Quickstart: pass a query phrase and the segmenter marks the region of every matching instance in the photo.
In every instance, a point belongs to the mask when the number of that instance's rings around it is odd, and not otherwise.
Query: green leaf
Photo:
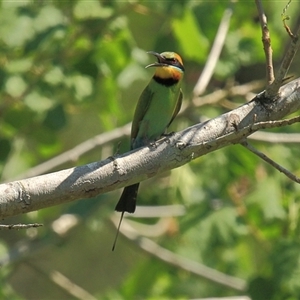
[[[109,17],[112,15],[113,11],[110,7],[102,7],[98,1],[78,1],[74,9],[74,14],[76,18],[81,19],[102,18],[104,19]]]
[[[88,76],[79,75],[75,75],[67,79],[67,85],[75,90],[75,95],[77,100],[84,100],[82,99],[91,95],[93,91],[92,79]]]
[[[286,213],[281,203],[282,195],[281,190],[276,179],[274,178],[268,178],[261,181],[257,184],[256,188],[247,198],[247,202],[250,206],[250,204],[255,204],[259,206],[262,211],[264,216],[266,220],[279,219],[283,219],[286,217]]]
[[[231,243],[235,237],[241,234],[246,234],[247,232],[246,227],[238,222],[238,218],[237,213],[235,208],[229,207],[224,207],[210,214],[206,219],[202,220],[200,232],[205,233],[206,237],[212,241],[209,242],[218,243]]]
[[[281,286],[289,291],[293,295],[297,296],[298,300],[300,296],[300,282],[299,278],[300,274],[300,245],[299,241],[289,240],[283,240],[278,243],[275,248],[271,256],[271,261],[273,262],[274,274],[276,274],[275,279],[279,282]]]
[[[11,141],[7,139],[3,138],[0,138],[0,161],[5,161],[7,158],[11,150]]]
[[[6,92],[12,96],[13,97],[19,97],[25,92],[27,85],[23,78],[20,76],[10,76],[6,82],[5,86]]]
[[[46,97],[41,95],[37,92],[33,91],[35,92],[33,92],[29,94],[24,98],[24,102],[30,109],[39,113],[46,111],[52,107],[53,105],[53,101],[50,99]]]
[[[4,120],[6,123],[22,132],[32,121],[34,117],[34,113],[29,109],[25,106],[22,107],[20,106],[16,107],[12,107],[5,112],[4,116]]]
[[[276,289],[276,287],[273,281],[267,278],[261,277],[256,277],[250,281],[248,289],[248,292],[251,297],[251,299],[260,300],[273,299],[275,298],[272,298]]]
[[[63,128],[66,124],[66,117],[64,109],[62,105],[58,105],[49,111],[48,112],[46,117],[44,121],[44,125],[53,130],[58,130]]]
[[[38,33],[45,30],[51,27],[53,27],[59,24],[63,24],[64,22],[64,16],[63,16],[61,11],[60,11],[51,5],[47,6],[42,7],[42,8],[37,16],[34,21],[34,27]]]
[[[55,66],[45,74],[44,79],[45,81],[51,85],[55,85],[53,86],[60,84],[64,81],[65,77],[63,73],[61,68],[56,66]]]
[[[33,27],[33,19],[27,16],[20,16],[20,17],[16,19],[9,25],[4,28],[3,29],[4,32],[3,39],[6,44],[11,47],[17,47],[22,45],[27,41],[33,37],[35,33],[35,31]]]
[[[178,40],[180,44],[181,49],[184,54],[185,59],[195,60],[199,61],[203,61],[207,56],[208,42],[202,33],[198,26],[197,21],[191,9],[183,11],[181,18],[174,19],[172,23],[172,27],[174,31],[174,33]]]
[[[15,59],[17,60],[8,61],[7,65],[6,66],[6,70],[10,73],[23,73],[29,71],[32,66],[32,59],[30,58],[26,58],[24,59]]]

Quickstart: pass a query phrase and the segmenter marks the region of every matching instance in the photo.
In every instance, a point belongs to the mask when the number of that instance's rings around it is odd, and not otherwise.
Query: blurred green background
[[[234,145],[207,155],[169,173],[142,183],[137,204],[146,206],[179,205],[184,208],[184,214],[160,218],[138,218],[133,225],[140,234],[174,253],[241,280],[247,286],[243,289],[225,286],[204,278],[180,267],[169,264],[143,250],[139,241],[120,236],[115,252],[110,252],[116,230],[111,220],[114,208],[121,191],[116,191],[91,199],[85,199],[4,220],[3,224],[43,222],[43,228],[15,231],[0,231],[0,299],[185,299],[247,295],[253,299],[300,299],[299,185],[292,182],[239,145]],[[183,89],[185,106],[191,102],[193,88],[204,66],[224,11],[230,7],[233,12],[225,45],[213,76],[205,94],[229,87],[265,78],[265,67],[259,20],[254,1],[141,1],[78,1],[1,1],[0,18],[0,172],[1,182],[11,180],[28,169],[72,148],[93,136],[115,129],[131,121],[137,99],[153,73],[143,67],[154,60],[145,51],[175,51],[183,57],[186,70]],[[289,41],[281,20],[281,13],[288,1],[263,1],[269,22],[275,65],[277,69]],[[219,115],[245,102],[245,96],[229,96],[224,101],[211,105],[203,105],[176,119],[170,130],[180,130],[199,121]],[[299,144],[275,144],[253,141],[256,147],[299,176]],[[49,171],[54,171],[103,159],[117,152],[127,152],[129,144],[128,137],[120,140],[96,148],[72,163],[66,163]],[[293,1],[287,13],[292,18],[289,22],[292,29],[300,10],[299,2]],[[299,124],[272,132],[298,133]],[[296,57],[290,72],[298,76],[299,57]],[[159,226],[161,233],[150,237]],[[146,228],[145,233],[140,228],[142,223]]]

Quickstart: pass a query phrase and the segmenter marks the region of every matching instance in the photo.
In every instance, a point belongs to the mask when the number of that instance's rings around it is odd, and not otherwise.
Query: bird
[[[180,110],[182,102],[183,96],[181,85],[184,73],[184,67],[182,59],[176,52],[165,52],[159,53],[152,51],[146,52],[155,56],[157,61],[146,66],[146,68],[155,68],[155,72],[152,78],[141,94],[136,107],[132,123],[131,132],[131,150],[145,146],[161,137],[166,131]],[[121,223],[123,218],[124,212],[134,213],[136,206],[136,202],[139,186],[139,182],[135,184],[125,187],[117,204],[115,210],[122,213],[116,235],[112,250],[114,250]]]

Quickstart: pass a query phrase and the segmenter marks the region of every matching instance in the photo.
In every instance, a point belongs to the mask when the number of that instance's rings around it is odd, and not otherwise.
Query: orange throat
[[[158,67],[157,66],[156,71],[154,76],[159,78],[163,80],[171,79],[175,81],[180,81],[183,75],[183,72],[177,68],[176,67],[164,66],[162,67]]]

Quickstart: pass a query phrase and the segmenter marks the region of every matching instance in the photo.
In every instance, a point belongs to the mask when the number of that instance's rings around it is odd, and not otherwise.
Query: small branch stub
[[[5,230],[18,229],[16,230],[23,229],[34,228],[43,226],[43,224],[35,223],[31,224],[0,224],[0,230]]]

